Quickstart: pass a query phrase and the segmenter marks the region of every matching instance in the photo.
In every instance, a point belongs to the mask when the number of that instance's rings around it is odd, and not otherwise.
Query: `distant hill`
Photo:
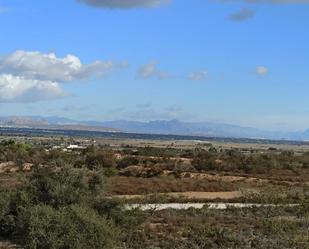
[[[124,131],[157,134],[185,135],[198,136],[225,137],[247,138],[276,139],[289,138],[289,134],[282,133],[278,132],[269,132],[249,127],[245,127],[234,125],[217,123],[205,122],[197,122],[193,123],[187,122],[182,122],[177,120],[163,121],[138,122],[134,121],[127,121],[123,120],[121,121],[112,121],[102,123],[106,126],[116,128]]]
[[[13,116],[11,117],[0,117],[0,125],[3,126],[32,126],[30,127],[37,126],[44,126],[49,124],[48,121],[41,118],[33,119],[35,118],[29,117],[23,117]]]
[[[90,125],[85,124],[87,123],[72,120],[64,118],[51,117],[47,118],[32,116],[34,117],[0,117],[0,126],[5,127],[10,127],[29,128],[46,129],[69,130],[93,131],[108,132],[117,132],[120,130],[113,128],[105,127],[101,125],[100,126]]]
[[[30,116],[25,117],[0,117],[0,126],[17,127],[43,128],[53,129],[76,130],[94,131],[117,132],[142,133],[151,134],[174,135],[204,136],[209,137],[251,138],[261,139],[294,140],[309,140],[309,129],[304,132],[273,132],[260,130],[255,128],[221,123],[207,122],[184,122],[177,120],[160,120],[145,122],[123,120],[102,122],[98,121],[80,121],[54,116],[50,117]]]
[[[302,135],[302,140],[306,140],[309,141],[309,129],[307,129]]]

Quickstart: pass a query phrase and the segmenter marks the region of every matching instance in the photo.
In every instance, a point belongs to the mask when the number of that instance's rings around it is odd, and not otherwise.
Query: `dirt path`
[[[129,204],[124,207],[127,210],[139,209],[143,211],[151,210],[158,211],[167,209],[186,210],[191,208],[200,209],[201,209],[207,205],[207,208],[211,209],[224,210],[230,207],[237,208],[244,208],[261,207],[259,208],[268,207],[282,207],[280,206],[289,207],[295,207],[299,205],[295,204],[280,205],[266,204],[256,204],[234,203],[168,203],[166,204]]]
[[[233,191],[229,192],[182,192],[162,193],[157,194],[159,195],[168,197],[179,198],[184,198],[190,200],[190,199],[209,200],[217,200],[215,199],[228,200],[238,198],[242,196],[241,192],[239,191]],[[114,198],[125,199],[129,200],[132,199],[140,199],[146,197],[146,195],[115,195]]]

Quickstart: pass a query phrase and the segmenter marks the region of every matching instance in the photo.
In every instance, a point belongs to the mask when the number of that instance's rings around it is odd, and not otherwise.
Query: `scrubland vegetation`
[[[210,146],[188,150],[174,148],[132,147],[107,148],[98,146],[89,146],[85,149],[73,150],[54,149],[7,140],[0,143],[0,241],[9,241],[12,246],[31,249],[48,248],[56,249],[79,248],[125,248],[132,249],[177,248],[181,249],[214,248],[281,248],[309,248],[309,153],[278,150],[271,148],[267,151],[250,150],[245,152],[241,150],[233,149],[224,150]],[[261,207],[219,210],[208,209],[207,205],[202,209],[150,211],[126,210],[123,205],[129,201],[140,202],[235,202],[285,204],[296,204],[295,206]],[[193,198],[168,196],[168,194],[178,192],[213,192],[228,193],[232,191],[241,193],[237,197],[229,196],[226,201],[219,198]],[[140,195],[132,199],[121,198],[125,195]]]

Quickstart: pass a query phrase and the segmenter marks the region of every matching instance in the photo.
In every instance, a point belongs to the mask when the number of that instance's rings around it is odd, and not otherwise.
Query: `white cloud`
[[[188,79],[193,81],[197,81],[205,79],[208,75],[208,71],[204,70],[205,71],[192,72],[189,74]]]
[[[255,71],[258,75],[262,76],[266,76],[269,72],[269,69],[267,67],[263,66],[258,66]]]
[[[145,79],[156,78],[161,80],[164,79],[170,78],[172,76],[166,71],[165,71],[158,69],[157,64],[159,63],[155,62],[150,62],[149,64],[143,65],[139,68],[137,73],[137,77],[141,79]]]
[[[77,80],[80,80],[94,76],[103,76],[115,69],[125,66],[125,64],[116,64],[111,61],[96,61],[90,64],[82,64],[79,58],[70,54],[62,58],[58,58],[54,53],[45,54],[38,52],[30,52],[21,50],[13,53],[0,60],[0,73],[10,73],[33,79],[48,80],[62,82]]]
[[[265,3],[278,4],[301,4],[305,3],[305,4],[309,3],[309,0],[209,0],[211,1],[229,3],[243,2],[255,4]]]
[[[98,8],[104,8],[125,9],[129,9],[142,7],[143,8],[151,8],[160,6],[160,5],[172,2],[172,0],[75,0],[78,2],[83,3],[90,6]],[[211,2],[234,3],[241,2],[256,4],[262,3],[281,4],[294,4],[309,3],[309,0],[208,0]]]
[[[35,101],[64,96],[64,93],[61,87],[61,84],[67,82],[84,80],[93,77],[100,77],[105,76],[114,70],[122,68],[127,66],[127,63],[115,63],[111,61],[98,61],[88,64],[83,64],[79,58],[70,54],[62,58],[57,57],[55,53],[43,54],[45,53],[19,50],[1,59],[0,60],[0,77],[1,81],[0,85],[1,89],[0,97],[0,101],[9,101],[13,102],[15,100],[20,102],[27,101],[31,98]]]
[[[58,83],[50,81],[43,81],[23,78],[23,77],[6,74],[2,74],[0,77],[0,102],[30,102],[49,99],[57,98],[65,96],[66,94],[61,88]]]
[[[309,0],[246,0],[246,2],[251,3],[272,3],[276,4],[289,3],[295,4],[300,3],[309,3]]]
[[[110,8],[127,9],[141,7],[147,8],[156,7],[162,4],[170,2],[172,0],[78,0],[76,1],[81,2],[94,7],[105,8]]]
[[[232,15],[229,16],[229,19],[232,21],[240,22],[245,21],[249,19],[254,17],[255,16],[255,12],[252,10],[245,8],[237,12],[232,14]]]
[[[153,108],[142,109],[125,111],[121,113],[121,117],[123,118],[124,117],[129,120],[141,121],[160,120],[170,120],[174,119],[185,120],[191,120],[196,117],[192,113],[188,113],[181,108],[179,107],[171,107],[161,110],[157,110]]]
[[[9,8],[3,7],[0,6],[0,14],[3,13],[9,12],[11,10]]]
[[[151,108],[151,103],[142,103],[144,104],[139,104],[135,106],[139,109],[147,109]]]

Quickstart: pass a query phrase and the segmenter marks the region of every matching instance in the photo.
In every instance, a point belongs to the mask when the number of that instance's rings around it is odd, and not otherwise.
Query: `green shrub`
[[[24,243],[27,249],[37,249],[41,248],[48,249],[94,249],[98,248],[102,249],[106,248],[107,249],[119,248],[119,232],[111,222],[98,215],[95,211],[89,208],[74,205],[63,208],[59,210],[51,208],[50,206],[40,205],[31,208],[22,213],[24,217],[19,219],[24,222],[25,232],[25,239]]]
[[[117,162],[117,166],[119,169],[123,169],[129,166],[134,166],[139,164],[139,160],[136,157],[128,156],[126,157],[125,157]]]
[[[196,170],[200,171],[204,171],[215,170],[217,167],[215,160],[216,159],[212,153],[204,151],[200,152],[199,152],[197,156],[192,160],[192,164]]]
[[[109,177],[115,176],[118,175],[119,171],[118,172],[117,168],[107,168],[103,170],[103,172],[104,176]]]
[[[11,213],[10,211],[11,197],[11,193],[2,191],[0,193],[0,236],[7,236],[13,233],[15,225],[15,221],[14,217]]]
[[[86,153],[86,157],[85,161],[87,168],[91,170],[95,170],[103,168],[108,168],[115,167],[116,165],[116,160],[115,156],[112,152],[103,150],[94,150]]]
[[[89,187],[85,175],[83,171],[70,168],[64,168],[59,171],[54,171],[47,168],[38,169],[30,178],[27,188],[28,193],[30,193],[35,203],[40,204],[40,203],[53,206],[54,207],[59,207],[67,205],[80,203],[84,201],[84,199],[88,197]]]

